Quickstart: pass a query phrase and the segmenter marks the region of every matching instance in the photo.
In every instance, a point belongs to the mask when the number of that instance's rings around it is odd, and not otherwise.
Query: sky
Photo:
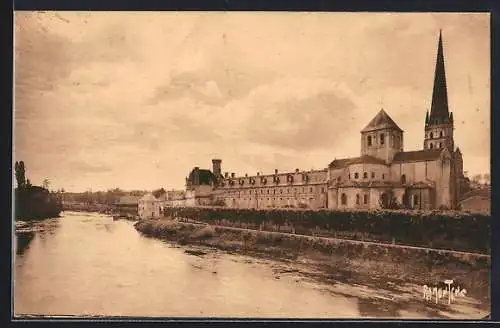
[[[356,13],[212,12],[16,12],[14,19],[14,127],[13,146],[14,160],[25,161],[27,178],[35,185],[49,178],[51,189],[63,188],[69,191],[104,190],[117,187],[127,189],[184,188],[185,178],[193,167],[211,168],[211,158],[222,158],[222,171],[237,174],[325,168],[335,158],[360,156],[360,130],[383,108],[404,131],[405,150],[423,149],[425,111],[430,108],[439,29],[442,29],[449,104],[455,120],[455,144],[461,148],[467,174],[490,173],[490,18],[488,13]]]

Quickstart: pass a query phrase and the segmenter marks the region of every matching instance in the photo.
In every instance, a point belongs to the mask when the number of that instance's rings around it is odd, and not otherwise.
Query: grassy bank
[[[448,249],[452,250],[490,254],[491,216],[479,214],[436,211],[391,211],[387,210],[373,211],[342,211],[283,209],[239,209],[204,207],[193,208],[168,208],[163,212],[166,216],[190,219],[216,225],[247,227],[251,229],[274,231],[294,232],[306,235],[320,234],[329,237],[399,244],[411,246]]]
[[[433,285],[447,279],[453,279],[472,294],[481,299],[488,298],[489,288],[490,257],[471,254],[429,250],[335,239],[331,239],[263,231],[248,230],[178,222],[173,220],[164,219],[162,220],[143,220],[135,224],[136,229],[145,235],[184,244],[193,244],[214,247],[225,250],[260,256],[265,255],[289,259],[306,259],[313,262],[320,269],[327,273],[323,278],[335,280],[378,284],[389,279],[393,282]]]

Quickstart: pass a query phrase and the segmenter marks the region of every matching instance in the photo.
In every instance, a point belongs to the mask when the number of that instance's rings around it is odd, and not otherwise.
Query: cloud
[[[70,171],[74,173],[74,174],[97,173],[102,173],[112,171],[112,167],[107,165],[91,163],[89,163],[85,161],[72,161],[68,163]]]

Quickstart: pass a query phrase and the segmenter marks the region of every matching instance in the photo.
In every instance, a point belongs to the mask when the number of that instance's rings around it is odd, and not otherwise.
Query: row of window
[[[442,131],[439,132],[439,136],[441,139],[444,135],[444,132]],[[433,132],[429,132],[431,133],[429,135],[430,139],[434,138],[434,136]]]
[[[354,179],[359,179],[359,174],[360,173],[356,172],[354,174]],[[367,179],[368,177],[368,172],[364,172],[363,175],[363,179]],[[371,177],[372,179],[375,178],[375,172],[371,172]],[[383,172],[380,178],[385,179],[385,175]],[[351,175],[349,172],[348,178],[351,179]],[[340,180],[340,177],[337,179]]]
[[[347,195],[344,193],[342,193],[341,196],[341,205],[347,205]],[[419,199],[418,195],[413,195],[413,204],[414,206],[418,206],[419,204]],[[369,199],[367,194],[364,194],[363,197],[363,203],[364,205],[368,204]],[[361,203],[361,196],[358,194],[356,194],[356,205],[360,205]]]
[[[269,198],[260,198],[257,200],[262,201],[280,201],[293,199],[299,201],[304,201],[308,200],[310,201],[314,201],[314,197],[313,199],[312,197],[308,199],[306,198],[297,199],[293,198],[271,198],[267,197]],[[242,198],[238,199],[234,198],[230,198],[225,200],[228,201],[232,202],[241,201],[249,201],[256,200],[256,198]]]
[[[344,193],[342,193],[341,196],[341,205],[347,205],[347,195]],[[356,194],[356,205],[360,205],[361,203],[361,198],[359,194]],[[369,195],[365,194],[363,196],[363,204],[368,204],[368,196]]]
[[[440,149],[443,147],[442,142],[438,142],[440,143],[435,145],[439,147],[439,148],[436,147],[436,149]],[[433,149],[434,148],[434,144],[432,143],[429,144],[430,149]]]
[[[379,144],[384,146],[386,137],[384,133],[381,133],[379,136]],[[370,147],[373,145],[374,141],[375,137],[374,139],[370,134],[368,137],[367,135],[367,146]],[[399,136],[396,136],[396,140],[399,144]],[[394,142],[391,142],[391,146],[393,146]],[[393,141],[393,139],[390,140]]]
[[[308,192],[311,193],[315,192],[313,187],[308,187],[310,188],[304,187],[300,188],[294,187],[296,188],[286,188],[286,193],[289,193],[292,191],[295,193],[300,192],[304,193]],[[282,194],[285,193],[285,188],[278,189],[272,188],[274,189],[260,189],[260,194],[278,194],[277,189],[281,195]],[[243,190],[242,189],[241,194],[245,195],[250,194],[259,194],[259,189],[251,189],[249,190]],[[319,189],[321,193],[325,193],[325,187],[322,187]],[[233,194],[237,194],[237,192],[232,192]]]

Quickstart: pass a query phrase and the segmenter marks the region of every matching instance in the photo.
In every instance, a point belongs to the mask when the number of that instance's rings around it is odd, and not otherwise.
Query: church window
[[[401,182],[402,184],[406,184],[406,175],[403,174],[401,177]]]
[[[442,143],[440,141],[439,146],[439,148],[442,148]]]
[[[311,186],[310,190],[311,194],[313,192],[313,188]]]
[[[432,140],[433,136],[433,133],[431,131],[430,133],[430,137]]]
[[[347,205],[347,197],[345,193],[344,192],[341,196],[341,204],[343,205]]]
[[[350,177],[350,172],[348,175],[348,179],[350,180],[351,176]]]
[[[359,178],[359,174],[357,172],[354,174],[354,178],[357,179]]]
[[[371,172],[371,178],[375,178],[375,173],[373,172]]]
[[[380,144],[383,145],[384,145],[385,140],[385,136],[382,132],[382,134],[380,134]]]
[[[365,205],[366,204],[368,203],[368,195],[365,194],[363,197],[363,201]]]
[[[372,138],[373,137],[369,136],[367,138],[367,143],[369,147],[372,146]]]
[[[414,195],[414,206],[417,206],[419,204],[419,200],[418,195]]]
[[[324,193],[325,190],[323,186],[321,189],[322,194],[323,193]]]
[[[443,137],[443,131],[440,131],[440,137]]]
[[[368,178],[368,173],[366,172],[363,173],[363,178],[366,179]]]
[[[385,174],[382,174],[382,179],[385,179]]]
[[[431,142],[429,146],[431,150],[432,148],[433,150],[433,144]]]
[[[356,204],[359,205],[360,203],[360,196],[358,193],[356,196]]]

